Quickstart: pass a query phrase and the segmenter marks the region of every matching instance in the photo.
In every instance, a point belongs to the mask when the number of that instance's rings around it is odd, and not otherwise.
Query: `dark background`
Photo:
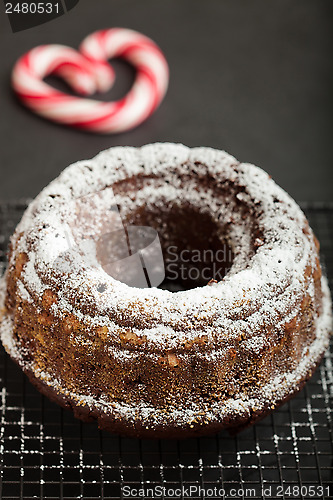
[[[241,160],[254,163],[262,167],[298,201],[332,200],[333,130],[333,72],[332,51],[333,3],[329,0],[282,0],[271,2],[264,0],[169,0],[165,2],[154,0],[82,0],[71,12],[49,23],[13,34],[2,4],[0,12],[0,200],[33,197],[71,162],[93,156],[101,150],[114,145],[138,145],[158,141],[182,142],[190,146],[206,145],[226,150]],[[83,38],[94,30],[116,26],[133,28],[152,38],[163,50],[169,63],[171,76],[168,94],[157,112],[144,124],[130,132],[111,136],[98,136],[59,126],[39,118],[18,104],[10,89],[10,72],[17,58],[36,45],[47,43],[62,43],[77,47]],[[101,98],[120,98],[131,83],[132,73],[125,65],[117,64],[117,83],[113,91]]]

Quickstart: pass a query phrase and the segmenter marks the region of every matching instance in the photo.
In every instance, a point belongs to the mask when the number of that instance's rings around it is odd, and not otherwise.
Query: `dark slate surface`
[[[66,166],[73,161],[93,156],[100,150],[115,145],[137,145],[157,141],[182,142],[190,146],[203,145],[225,149],[241,160],[251,162],[263,167],[297,200],[332,200],[333,65],[332,60],[332,34],[333,4],[328,0],[281,0],[277,2],[232,0],[170,0],[164,2],[153,0],[101,0],[97,2],[82,0],[70,13],[47,24],[13,34],[3,9],[0,13],[0,46],[1,54],[0,77],[0,168],[1,172],[0,199],[33,197]],[[133,131],[115,136],[96,136],[65,128],[40,119],[20,106],[11,93],[9,81],[11,68],[18,57],[30,48],[43,43],[63,43],[76,47],[85,36],[94,30],[114,26],[127,27],[138,30],[153,38],[163,50],[170,64],[171,78],[168,95],[158,111],[145,123]],[[126,66],[119,64],[117,86],[102,99],[120,97],[130,84],[132,73]]]

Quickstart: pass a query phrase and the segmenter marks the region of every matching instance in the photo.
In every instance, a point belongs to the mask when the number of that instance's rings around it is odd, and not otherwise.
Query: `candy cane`
[[[12,74],[12,84],[15,91],[24,104],[36,113],[55,122],[99,133],[113,133],[125,131],[138,125],[151,115],[161,102],[167,90],[169,74],[166,60],[160,49],[152,40],[137,32],[128,29],[114,28],[96,32],[90,35],[82,42],[79,52],[69,47],[58,45],[45,45],[33,49],[19,59],[15,65]],[[103,102],[92,99],[67,95],[45,83],[43,79],[48,75],[53,74],[60,76],[70,85],[73,90],[84,95],[90,95],[96,92],[106,92],[114,83],[114,72],[107,60],[115,57],[124,59],[136,68],[136,76],[132,88],[121,100],[109,102]]]

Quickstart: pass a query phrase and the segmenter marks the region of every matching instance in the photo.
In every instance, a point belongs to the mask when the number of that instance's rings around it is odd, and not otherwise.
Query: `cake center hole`
[[[230,269],[233,262],[234,256],[225,236],[226,228],[218,221],[214,220],[210,214],[200,212],[189,205],[181,207],[177,204],[154,211],[138,209],[138,211],[127,218],[125,226],[131,241],[131,236],[128,228],[140,226],[143,230],[145,237],[141,239],[141,244],[135,245],[140,254],[141,263],[133,259],[133,266],[143,264],[143,271],[142,282],[148,281],[148,285],[175,292],[204,286],[213,281],[221,281]],[[123,269],[118,278],[131,286],[130,267]],[[132,286],[141,286],[138,279],[139,274],[133,275]],[[150,235],[147,228],[152,230]]]
[[[181,207],[179,204],[170,204],[162,208],[155,206],[152,211],[141,207],[124,217],[119,206],[119,213],[109,213],[103,224],[103,230],[96,240],[96,256],[99,263],[107,273],[115,279],[132,287],[139,288],[156,287],[174,292],[191,289],[222,280],[231,268],[234,256],[226,238],[227,228],[209,214],[184,203]]]
[[[222,281],[232,265],[233,255],[229,245],[225,242],[221,243],[219,248],[188,248],[180,250],[175,246],[169,247],[166,254],[165,261],[165,278],[159,287],[174,292],[191,289],[198,287],[204,286],[210,283]]]
[[[225,231],[222,225],[217,224],[209,214],[199,213],[190,207],[170,211],[166,225],[169,229],[162,236],[161,240],[163,251],[165,270],[165,278],[159,287],[174,292],[191,289],[204,286],[211,282],[218,282],[222,280],[231,268],[234,257],[233,253],[224,235]]]

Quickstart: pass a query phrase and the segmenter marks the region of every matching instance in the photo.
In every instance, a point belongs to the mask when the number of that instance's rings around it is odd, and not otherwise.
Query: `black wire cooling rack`
[[[67,499],[178,498],[295,499],[327,499],[333,497],[333,467],[332,416],[333,386],[332,353],[328,352],[316,373],[296,397],[256,425],[232,438],[226,432],[210,437],[182,441],[168,440],[143,440],[127,439],[99,431],[95,424],[84,424],[75,419],[71,413],[50,402],[37,392],[1,348],[0,355],[1,400],[0,447],[0,499]],[[303,208],[321,243],[323,264],[332,286],[333,270],[333,204],[304,204]],[[16,203],[0,204],[0,275],[5,268],[8,240],[27,203]]]

